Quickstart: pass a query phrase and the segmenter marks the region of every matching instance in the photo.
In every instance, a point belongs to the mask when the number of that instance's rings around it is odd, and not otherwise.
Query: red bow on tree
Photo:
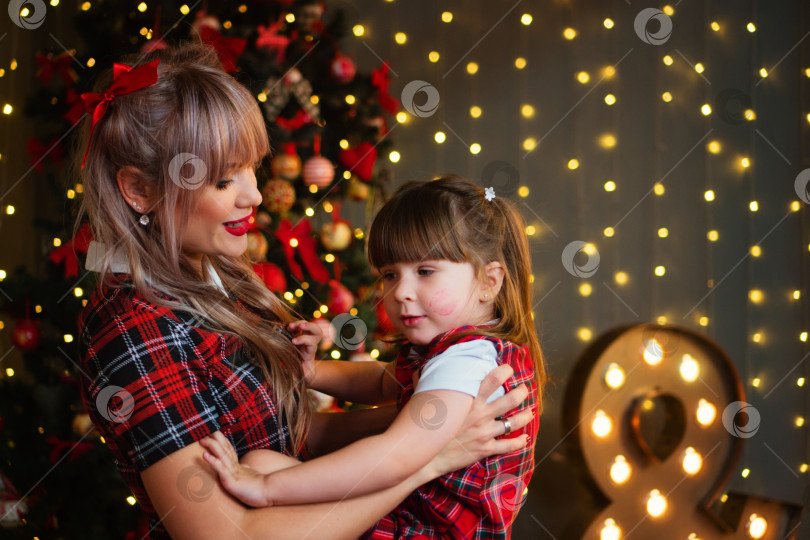
[[[286,35],[279,34],[280,23],[274,23],[266,27],[262,25],[258,26],[259,35],[256,40],[255,45],[258,48],[268,48],[271,52],[276,51],[276,62],[280,63],[283,61],[286,48],[289,44],[290,40]]]
[[[313,120],[309,114],[302,109],[299,109],[293,118],[286,118],[280,117],[275,120],[275,123],[287,131],[293,132],[299,129]]]
[[[311,222],[307,219],[303,219],[294,228],[288,219],[283,219],[275,235],[280,240],[289,267],[294,276],[300,281],[304,279],[301,267],[295,260],[295,251],[297,246],[298,253],[308,272],[317,282],[324,283],[330,278],[329,274],[315,251],[316,241],[311,235],[312,231]],[[296,247],[290,243],[294,238],[298,242]]]
[[[115,63],[113,70],[113,82],[102,94],[94,93],[85,93],[81,95],[87,112],[92,114],[91,130],[87,148],[82,163],[82,169],[89,151],[90,143],[95,126],[105,113],[109,105],[115,97],[127,94],[155,84],[158,79],[157,69],[160,59],[133,68],[127,65]]]
[[[79,276],[79,263],[75,252],[87,253],[89,245],[92,240],[92,235],[90,227],[85,223],[80,228],[75,237],[68,242],[53,250],[49,256],[51,261],[56,264],[64,263],[64,274],[66,278]]]
[[[65,99],[68,108],[63,117],[73,125],[77,123],[81,118],[85,111],[84,104],[79,94],[71,88],[68,88]]]
[[[94,447],[93,443],[85,442],[64,441],[54,436],[48,436],[47,441],[52,447],[49,457],[49,462],[55,464],[62,456],[65,451],[69,452],[68,462],[72,462],[86,453]]]
[[[73,57],[68,51],[55,56],[50,53],[46,55],[37,52],[35,60],[40,67],[36,75],[42,80],[43,84],[47,85],[53,77],[54,73],[58,73],[66,86],[70,86],[78,80],[78,76],[72,68]]]
[[[64,153],[64,148],[56,137],[52,138],[46,145],[37,139],[32,137],[28,141],[26,145],[26,151],[30,156],[30,163],[37,172],[42,172],[44,165],[43,163],[46,156],[49,156],[56,166],[62,167],[62,157]]]
[[[393,115],[397,113],[399,108],[399,102],[389,94],[388,89],[390,82],[389,73],[390,69],[388,63],[384,62],[381,68],[372,71],[371,81],[373,86],[378,87],[378,100],[381,107]]]
[[[341,151],[338,159],[341,165],[345,167],[362,179],[368,181],[372,178],[374,164],[377,156],[377,151],[375,147],[369,143],[364,142],[353,148],[346,149]]]
[[[203,26],[200,32],[200,36],[203,42],[207,43],[216,50],[225,71],[231,73],[236,71],[236,60],[243,52],[247,43],[246,39],[240,38],[226,38],[218,31],[208,26]]]

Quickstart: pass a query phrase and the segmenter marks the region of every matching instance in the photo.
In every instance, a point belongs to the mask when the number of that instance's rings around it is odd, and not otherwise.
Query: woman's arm
[[[333,412],[313,413],[307,437],[307,447],[313,458],[335,451],[363,438],[382,433],[390,426],[397,414],[396,406],[391,405],[365,409],[359,409],[343,412]]]
[[[503,434],[503,423],[496,419],[512,410],[525,400],[528,392],[523,385],[488,405],[485,399],[510,377],[513,370],[504,365],[491,372],[484,381],[459,434],[441,453],[417,473],[393,488],[361,497],[330,503],[249,509],[227,494],[217,483],[215,475],[202,460],[202,448],[195,443],[164,458],[141,473],[149,497],[168,531],[175,540],[215,540],[246,535],[253,539],[356,538],[392,509],[411,492],[426,482],[491,455],[511,452],[526,445],[525,437],[496,440],[492,438]],[[520,429],[532,419],[532,411],[525,410],[509,418],[514,429]],[[199,482],[193,494],[199,493],[199,485],[214,486],[202,496],[189,496],[189,489],[195,489],[180,478]]]
[[[207,451],[203,457],[216,470],[225,489],[247,504],[260,507],[284,504],[300,504],[321,502],[361,495],[395,486],[427,464],[455,435],[464,422],[473,402],[473,396],[448,389],[415,394],[384,433],[363,439],[335,452],[298,465],[265,475],[239,463],[231,444],[220,432],[199,441]]]

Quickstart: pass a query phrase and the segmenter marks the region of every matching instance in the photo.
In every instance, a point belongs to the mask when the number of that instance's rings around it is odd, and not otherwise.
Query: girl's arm
[[[460,433],[439,455],[417,473],[393,488],[365,496],[332,503],[249,509],[227,494],[217,483],[216,474],[201,460],[202,449],[195,443],[164,458],[140,474],[149,497],[164,525],[175,540],[204,540],[247,536],[256,540],[323,538],[338,539],[353,539],[358,537],[414,490],[425,482],[489,456],[515,451],[526,444],[526,438],[493,439],[502,434],[503,423],[495,419],[518,407],[529,394],[523,385],[488,405],[486,400],[512,373],[508,366],[501,366],[487,376]],[[514,430],[519,429],[533,418],[530,409],[509,417]],[[189,496],[190,486],[183,485],[182,479],[192,479],[204,486],[214,486],[202,493],[195,488],[194,497]],[[189,468],[197,474],[188,474]]]
[[[473,396],[448,389],[415,394],[384,433],[358,441],[340,450],[305,463],[266,475],[239,464],[232,446],[220,432],[200,442],[207,451],[203,457],[217,472],[224,487],[242,501],[253,506],[272,506],[282,504],[314,503],[362,495],[394,486],[402,482],[428,463],[454,436],[465,420],[473,403]]]
[[[307,384],[311,388],[347,401],[370,405],[380,405],[394,402],[397,396],[398,385],[394,376],[394,365],[375,361],[367,362],[325,361],[314,360],[322,337],[321,330],[315,324],[305,321],[295,321],[288,325],[287,329],[295,335],[291,342],[300,350]]]
[[[388,363],[376,361],[336,361],[315,361],[310,372],[312,377],[308,379],[309,386],[314,389],[333,396],[350,402],[371,405],[381,405],[395,402],[398,394],[399,386],[394,375],[395,362]]]
[[[382,433],[390,426],[397,414],[396,406],[390,405],[366,409],[357,409],[344,412],[331,412],[313,413],[307,436],[307,448],[313,457],[321,456],[334,451],[363,438]]]

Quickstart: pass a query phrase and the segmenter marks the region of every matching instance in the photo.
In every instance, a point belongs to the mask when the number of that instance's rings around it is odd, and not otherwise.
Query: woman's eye
[[[223,190],[227,188],[228,186],[232,181],[231,179],[225,179],[227,180],[223,180],[219,181],[216,185],[217,190]]]

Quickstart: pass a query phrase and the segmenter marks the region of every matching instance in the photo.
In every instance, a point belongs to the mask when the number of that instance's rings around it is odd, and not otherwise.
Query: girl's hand
[[[217,473],[221,483],[225,490],[245,504],[256,507],[263,507],[271,505],[271,501],[267,498],[264,492],[264,475],[253,469],[239,463],[234,449],[230,442],[219,430],[198,442],[206,450],[203,454],[203,458]]]
[[[305,321],[295,321],[288,324],[287,328],[294,336],[291,342],[300,350],[302,357],[302,363],[307,383],[311,383],[314,377],[315,363],[315,359],[318,349],[318,345],[322,338],[322,331],[316,324]]]
[[[528,438],[525,434],[519,437],[504,439],[494,439],[504,434],[504,423],[499,418],[518,407],[528,397],[528,390],[523,384],[489,404],[485,400],[511,376],[513,371],[510,366],[503,364],[491,372],[481,383],[478,395],[462,427],[457,434],[427,466],[429,475],[434,478],[467,466],[481,459],[497,454],[504,454],[520,449],[527,444]],[[531,421],[533,413],[529,408],[508,418],[513,431],[519,429]]]

